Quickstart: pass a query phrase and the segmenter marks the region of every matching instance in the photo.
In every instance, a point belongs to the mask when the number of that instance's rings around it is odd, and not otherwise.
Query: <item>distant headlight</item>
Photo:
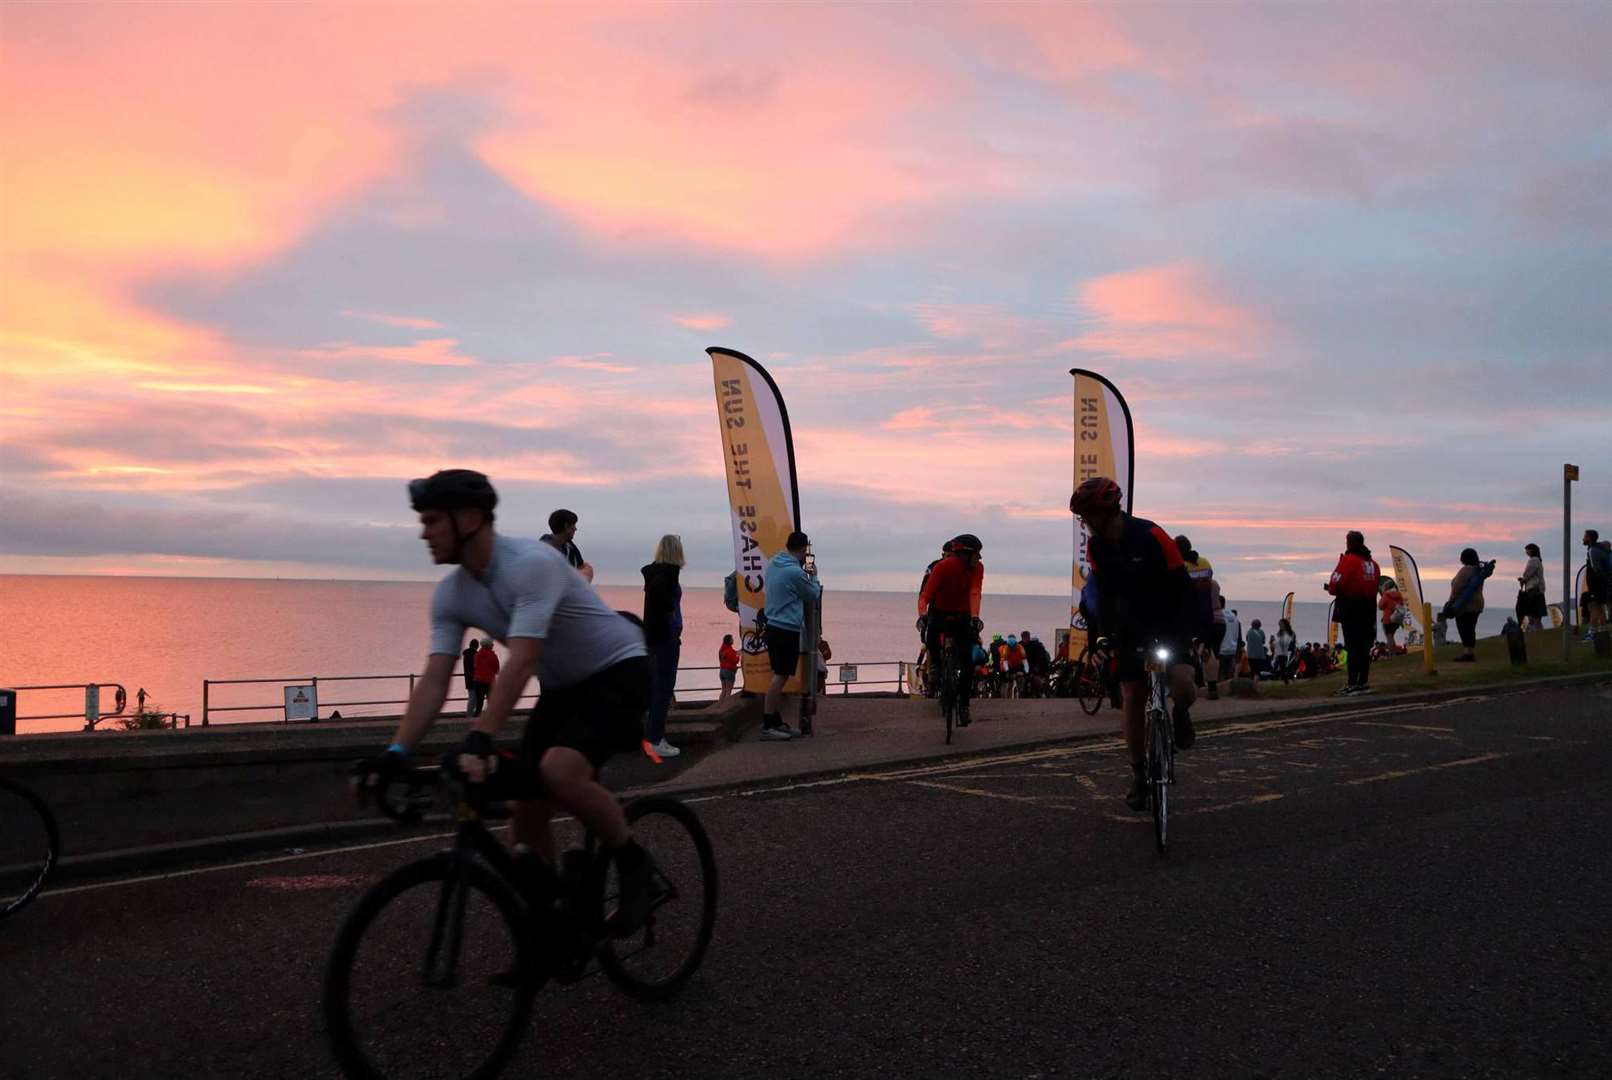
[[[1160,661],[1165,661],[1169,660],[1171,655],[1168,648],[1160,647],[1155,650],[1155,658]]]

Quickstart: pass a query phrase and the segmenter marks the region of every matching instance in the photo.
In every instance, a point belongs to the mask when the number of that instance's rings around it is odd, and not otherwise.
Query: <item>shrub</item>
[[[169,726],[169,714],[161,711],[159,706],[148,703],[144,708],[130,714],[118,717],[118,722],[122,729],[128,731],[161,729]]]

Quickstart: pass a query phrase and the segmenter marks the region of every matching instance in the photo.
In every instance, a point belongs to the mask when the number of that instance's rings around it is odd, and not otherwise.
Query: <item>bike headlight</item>
[[[1155,651],[1155,656],[1158,661],[1168,661],[1171,655],[1169,649],[1164,647],[1158,647]]]

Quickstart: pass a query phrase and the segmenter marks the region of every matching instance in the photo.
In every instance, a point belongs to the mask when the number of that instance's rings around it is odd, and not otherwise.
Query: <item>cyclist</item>
[[[1096,579],[1099,610],[1087,613],[1088,620],[1116,639],[1126,741],[1134,777],[1126,798],[1127,805],[1139,811],[1147,808],[1144,737],[1145,684],[1143,651],[1154,641],[1169,651],[1175,744],[1188,750],[1196,739],[1189,712],[1195,696],[1189,650],[1196,624],[1193,587],[1176,543],[1157,524],[1123,512],[1121,488],[1111,478],[1094,477],[1081,484],[1071,496],[1070,509],[1083,520],[1088,534],[1087,563],[1091,576]]]
[[[935,564],[926,577],[918,601],[919,612],[925,617],[925,637],[928,654],[932,659],[938,656],[939,638],[948,635],[959,676],[957,724],[965,728],[970,722],[969,703],[975,681],[966,674],[972,670],[973,650],[982,626],[979,616],[984,570],[980,557],[983,544],[974,534],[962,534],[950,540],[950,552]]]
[[[439,716],[466,628],[477,627],[508,646],[509,655],[493,684],[486,706],[464,739],[457,761],[470,783],[484,783],[499,766],[492,741],[535,672],[542,691],[525,728],[519,762],[541,781],[542,797],[514,803],[514,839],[555,867],[557,852],[549,824],[556,805],[573,814],[613,850],[622,882],[621,902],[606,925],[617,936],[632,934],[643,921],[650,902],[651,859],[635,842],[617,798],[597,781],[597,770],[611,755],[640,748],[649,697],[649,665],[643,633],[633,621],[610,609],[560,551],[540,541],[499,536],[493,526],[497,496],[485,474],[454,468],[409,482],[409,497],[435,564],[458,567],[438,583],[432,600],[430,653],[393,740],[384,753],[359,765],[358,793],[361,800],[386,777],[398,773]]]

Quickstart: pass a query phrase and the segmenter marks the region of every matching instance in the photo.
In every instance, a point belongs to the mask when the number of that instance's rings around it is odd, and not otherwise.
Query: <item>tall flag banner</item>
[[[1121,486],[1127,513],[1133,508],[1134,440],[1132,420],[1128,405],[1114,384],[1100,374],[1082,369],[1071,369],[1073,379],[1073,487],[1095,476],[1108,476]],[[1087,627],[1079,612],[1079,598],[1087,576],[1087,535],[1080,517],[1073,518],[1074,546],[1072,563],[1071,626],[1067,655],[1072,658],[1079,657],[1087,642]]]
[[[1327,626],[1327,647],[1330,649],[1336,646],[1339,634],[1339,625],[1336,619],[1336,601],[1334,600],[1329,606]]]
[[[1425,608],[1417,564],[1409,552],[1398,546],[1390,545],[1389,549],[1394,567],[1396,581],[1402,596],[1421,632],[1424,639],[1430,638],[1432,628],[1424,623]]]
[[[739,613],[744,690],[765,692],[771,676],[764,639],[758,627],[758,616],[765,606],[765,571],[771,558],[785,549],[788,534],[799,529],[800,511],[790,424],[781,392],[767,371],[750,357],[732,350],[712,346],[706,350],[712,361],[717,412],[729,494]],[[785,685],[786,692],[798,693],[802,688],[798,676]]]
[[[1583,593],[1585,572],[1588,564],[1580,566],[1575,575],[1574,584],[1571,596],[1566,599],[1571,606],[1571,613],[1567,621],[1572,625],[1578,626],[1582,629],[1585,622],[1581,600]]]
[[[1295,600],[1295,593],[1291,591],[1284,598],[1281,609],[1281,619],[1287,621],[1290,627],[1292,624],[1293,613]]]

